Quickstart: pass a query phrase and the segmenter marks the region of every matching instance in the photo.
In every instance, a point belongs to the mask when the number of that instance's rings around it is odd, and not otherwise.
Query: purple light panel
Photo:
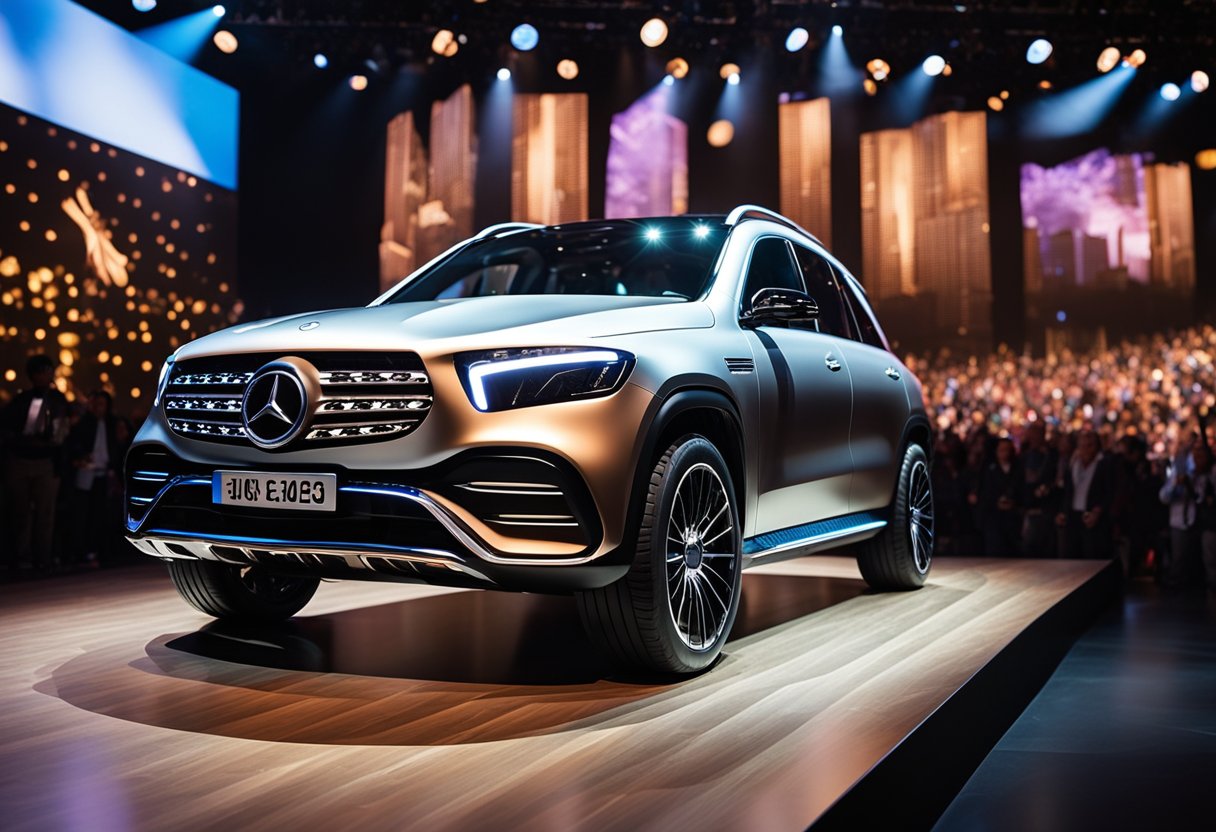
[[[607,165],[605,217],[639,217],[679,214],[687,212],[687,128],[684,122],[667,113],[672,87],[661,85],[612,118]]]

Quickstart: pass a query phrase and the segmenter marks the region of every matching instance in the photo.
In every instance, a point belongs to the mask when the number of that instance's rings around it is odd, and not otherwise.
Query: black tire
[[[912,443],[905,451],[888,525],[876,536],[858,545],[858,564],[863,577],[869,586],[877,590],[913,590],[923,586],[931,568],[934,538],[932,485],[926,452],[921,446]]]
[[[688,674],[706,669],[717,659],[733,625],[738,609],[741,581],[741,525],[735,494],[727,465],[714,445],[701,436],[687,435],[668,447],[651,471],[635,545],[633,563],[627,575],[608,587],[576,594],[580,616],[592,641],[626,667],[663,673]],[[690,509],[685,506],[685,495],[695,505]]]
[[[280,621],[291,617],[301,610],[313,596],[319,584],[319,579],[275,575],[255,566],[247,567],[204,561],[170,560],[167,565],[174,587],[184,599],[198,610],[219,619],[258,622]]]

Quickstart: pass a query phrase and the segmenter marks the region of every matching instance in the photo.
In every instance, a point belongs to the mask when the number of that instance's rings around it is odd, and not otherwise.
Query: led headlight
[[[169,356],[163,364],[160,370],[153,402],[153,407],[158,406],[163,395],[168,383],[176,353]]]
[[[573,347],[547,347],[541,348],[510,349],[457,355],[456,362],[461,380],[472,403],[479,411],[494,411],[610,395],[623,384],[633,366],[635,356],[619,350]]]

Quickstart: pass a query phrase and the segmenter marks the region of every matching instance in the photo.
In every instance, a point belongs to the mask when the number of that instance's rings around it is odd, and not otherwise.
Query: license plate
[[[231,471],[216,471],[213,475],[213,504],[245,506],[278,509],[306,510],[332,512],[336,510],[337,476],[333,474],[307,474]]]

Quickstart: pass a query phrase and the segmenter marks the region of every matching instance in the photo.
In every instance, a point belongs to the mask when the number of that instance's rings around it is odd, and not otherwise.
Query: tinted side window
[[[852,313],[852,317],[856,325],[857,340],[885,351],[886,347],[872,319],[867,311],[856,298],[852,289],[846,286],[842,286],[842,293],[846,299]]]
[[[819,332],[847,338],[850,337],[850,328],[847,323],[847,314],[835,272],[826,260],[811,250],[795,245],[794,250],[796,258],[803,274],[808,294],[818,303],[820,315],[816,323]]]
[[[743,308],[748,308],[753,297],[760,289],[773,288],[804,291],[802,280],[789,251],[789,247],[784,239],[775,237],[766,237],[761,239],[754,245],[742,299]]]

